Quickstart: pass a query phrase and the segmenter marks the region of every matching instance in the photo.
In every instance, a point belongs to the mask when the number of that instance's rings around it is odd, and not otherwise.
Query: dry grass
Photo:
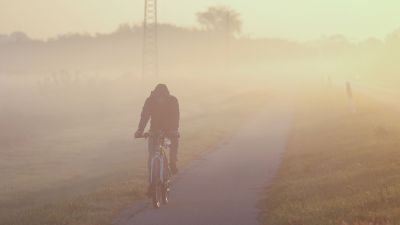
[[[379,103],[368,98],[359,96],[356,100],[357,112],[351,113],[346,100],[341,92],[333,90],[329,92],[318,92],[312,93],[302,98],[296,115],[294,127],[287,150],[283,157],[283,163],[272,185],[267,191],[265,201],[265,213],[263,217],[264,224],[279,225],[390,225],[400,224],[400,119],[398,109]]]

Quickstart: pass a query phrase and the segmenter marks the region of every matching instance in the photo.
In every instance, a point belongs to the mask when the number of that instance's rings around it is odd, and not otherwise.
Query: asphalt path
[[[178,176],[174,178],[170,195],[170,203],[158,209],[153,208],[150,200],[134,204],[131,208],[125,210],[114,223],[118,225],[252,225],[259,224],[259,217],[261,210],[258,206],[263,194],[279,165],[281,156],[286,146],[291,125],[291,112],[290,105],[283,102],[275,101],[269,103],[267,107],[228,140],[202,159],[194,162],[187,168],[180,172]]]

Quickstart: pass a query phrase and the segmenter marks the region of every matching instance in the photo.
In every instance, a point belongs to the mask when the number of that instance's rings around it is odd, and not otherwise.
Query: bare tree
[[[241,32],[242,24],[241,18],[239,13],[232,9],[228,7],[224,6],[215,6],[213,7],[209,7],[206,11],[197,13],[197,19],[201,26],[205,28],[206,30],[224,33],[228,33],[230,35],[238,34]]]

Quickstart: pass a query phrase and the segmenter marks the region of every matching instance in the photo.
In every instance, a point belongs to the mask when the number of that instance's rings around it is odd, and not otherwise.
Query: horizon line
[[[341,37],[345,38],[348,42],[361,42],[371,40],[375,40],[384,41],[390,35],[396,32],[400,32],[400,26],[388,32],[384,37],[369,36],[364,38],[352,38],[345,34],[341,33],[322,34],[318,37],[311,38],[305,39],[296,39],[287,37],[271,36],[263,36],[248,34],[244,33],[244,34],[235,35],[240,39],[241,38],[258,40],[256,39],[277,39],[289,41],[294,42],[298,42],[303,43],[317,41],[325,38],[336,37]],[[31,35],[26,31],[18,30],[13,31],[4,33],[0,31],[0,37],[5,35],[10,37],[12,34],[21,33],[25,35],[33,41],[39,41],[46,42],[59,39],[59,38],[70,35],[74,35],[89,36],[94,38],[98,36],[105,35],[111,35],[117,33],[119,29],[123,26],[128,25],[130,29],[137,27],[138,28],[142,28],[144,24],[140,23],[134,23],[124,22],[126,23],[121,23],[114,29],[110,31],[106,32],[75,31],[71,31],[57,34],[52,36],[44,37],[35,37]],[[207,31],[197,26],[184,26],[166,22],[167,23],[159,23],[159,27],[160,26],[166,25],[182,29],[190,30],[203,31]]]

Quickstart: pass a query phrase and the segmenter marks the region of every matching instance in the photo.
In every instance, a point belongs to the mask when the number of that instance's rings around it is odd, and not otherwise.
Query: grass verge
[[[395,109],[366,97],[357,96],[355,100],[357,111],[352,113],[346,100],[340,92],[331,91],[322,93],[313,93],[302,98],[295,116],[292,134],[280,168],[277,175],[272,184],[268,189],[264,200],[265,208],[262,218],[263,224],[278,225],[376,225],[395,225],[400,224],[400,122],[399,111]]]

